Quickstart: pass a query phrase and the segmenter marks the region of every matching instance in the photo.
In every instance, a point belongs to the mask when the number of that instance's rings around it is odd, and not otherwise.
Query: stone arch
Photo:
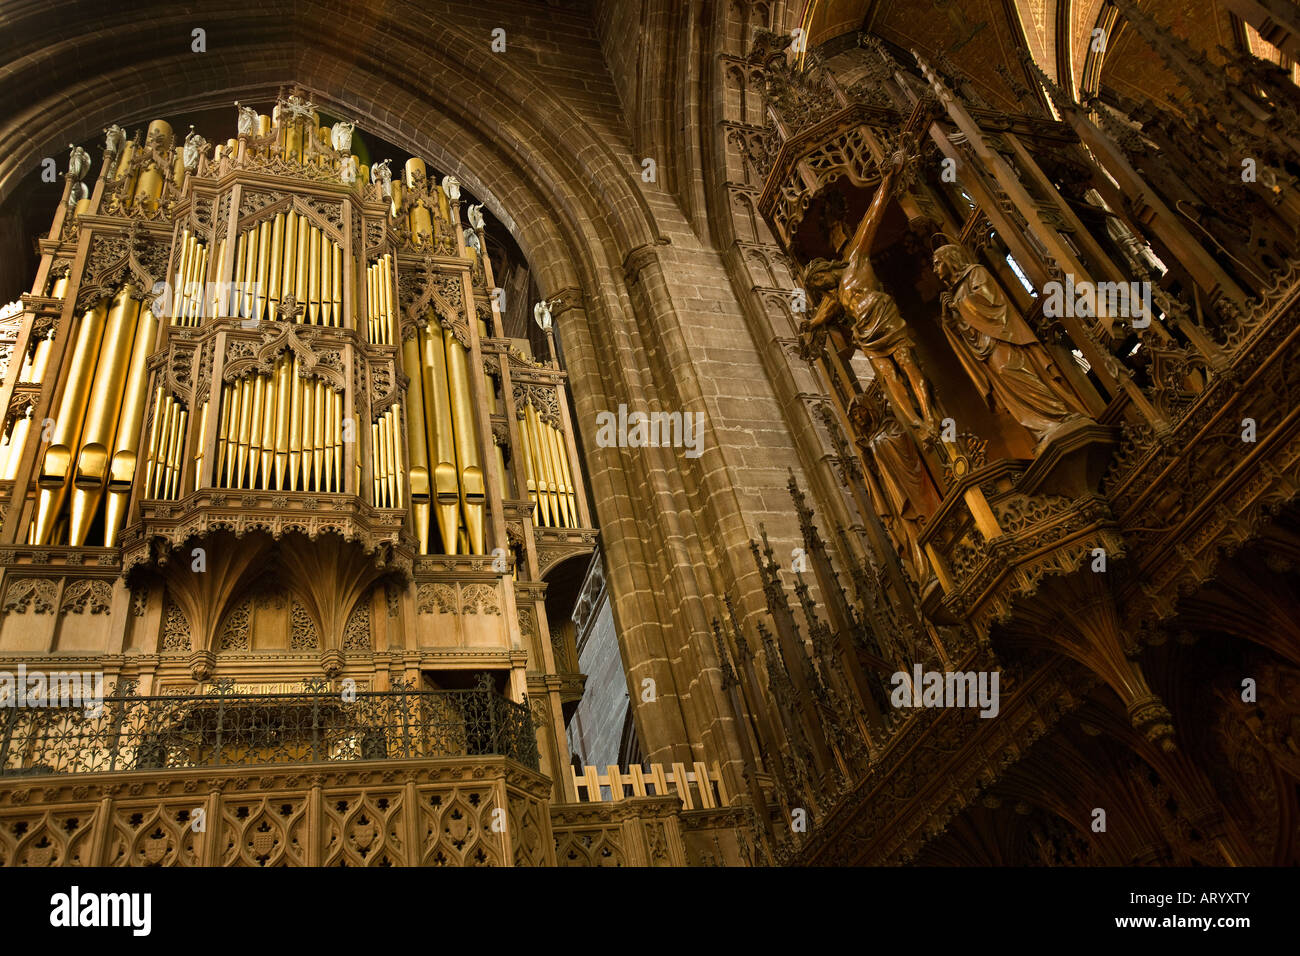
[[[540,295],[565,302],[554,318],[565,348],[579,425],[618,405],[709,410],[720,422],[729,414],[701,384],[703,355],[687,334],[694,293],[675,273],[693,273],[721,313],[732,306],[728,275],[684,198],[640,181],[640,161],[627,146],[616,82],[590,87],[565,65],[602,62],[601,42],[588,17],[554,8],[509,32],[516,55],[502,59],[489,51],[492,10],[464,9],[450,26],[414,0],[351,11],[347,20],[324,2],[243,1],[202,17],[149,0],[129,10],[103,10],[86,36],[67,29],[84,18],[76,0],[55,0],[49,7],[20,9],[10,25],[17,68],[0,78],[0,97],[27,105],[0,135],[0,203],[16,191],[45,155],[61,156],[68,141],[98,140],[100,128],[116,121],[136,127],[158,116],[217,107],[232,110],[231,101],[269,103],[281,86],[301,84],[318,104],[461,179],[511,231],[534,268]],[[654,732],[643,734],[649,759],[684,760],[707,755],[733,761],[737,746],[710,661],[707,622],[726,580],[752,575],[738,496],[745,463],[710,436],[703,458],[683,461],[654,450],[582,448],[611,566],[621,569],[609,587],[630,664],[656,676],[662,695]],[[656,131],[675,128],[678,106],[693,112],[709,109],[694,60],[679,57],[677,67],[646,71],[669,80],[670,108],[644,117]],[[350,606],[316,595],[309,610],[320,623],[323,646],[336,639]],[[566,63],[549,73],[556,58],[529,38],[548,29],[563,30]],[[668,143],[697,169],[708,149],[684,136]],[[677,22],[665,14],[654,18],[653,56],[668,56],[663,33]],[[190,52],[190,29],[205,27],[208,53]],[[202,640],[210,643],[220,610],[207,610]]]

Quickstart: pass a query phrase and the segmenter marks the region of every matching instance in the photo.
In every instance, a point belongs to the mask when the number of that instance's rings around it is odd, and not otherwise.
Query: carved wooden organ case
[[[541,677],[561,675],[569,698],[580,685],[573,648],[549,641],[543,575],[566,559],[589,555],[595,544],[565,393],[566,375],[552,362],[535,362],[501,331],[482,229],[467,244],[455,182],[438,185],[417,158],[389,182],[386,163],[374,175],[349,151],[351,130],[327,129],[299,90],[263,115],[241,108],[238,137],[212,149],[192,132],[183,145],[161,120],[131,140],[112,127],[97,180],[71,172],[20,318],[1,395],[7,410],[0,439],[0,489],[4,510],[0,563],[5,580],[0,656],[21,652],[139,655],[124,666],[153,687],[220,676],[294,679],[354,673],[371,687],[457,667],[496,671],[517,700],[535,683],[555,734],[543,753],[563,751],[559,695],[550,701]],[[104,626],[69,629],[59,620],[68,598],[89,588]],[[284,655],[278,666],[251,662],[259,648]],[[258,648],[279,614],[287,633]],[[202,547],[207,573],[194,569]]]

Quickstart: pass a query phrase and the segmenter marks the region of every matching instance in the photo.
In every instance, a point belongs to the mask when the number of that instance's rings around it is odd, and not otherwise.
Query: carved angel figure
[[[470,230],[465,232],[466,245],[477,253],[481,255],[482,251],[481,244],[477,232]]]
[[[454,175],[446,175],[442,181],[442,187],[449,200],[454,202],[459,200],[460,196],[460,182]]]
[[[192,124],[185,140],[182,153],[182,163],[187,172],[194,173],[198,166],[201,157],[205,154],[208,144],[206,140],[196,132]]]
[[[238,111],[237,128],[237,132],[239,136],[251,135],[255,132],[257,125],[257,114],[255,110],[251,108],[241,106],[239,102],[234,101]]]
[[[84,180],[90,169],[91,162],[89,155],[84,148],[69,143],[70,150],[67,173],[67,177],[74,182],[79,183]]]
[[[331,144],[337,153],[350,153],[353,133],[356,124],[343,121],[334,124],[331,129]]]
[[[84,182],[74,182],[71,187],[68,199],[68,205],[74,209],[78,202],[89,197],[89,190],[87,186]]]
[[[350,155],[343,158],[340,162],[340,174],[341,180],[344,184],[351,185],[356,183],[358,174],[358,158]]]
[[[113,124],[103,130],[105,137],[105,151],[111,155],[117,155],[120,151],[125,142],[125,131],[119,124]]]
[[[391,183],[392,175],[390,167],[391,159],[387,159],[375,164],[371,167],[370,175],[371,183],[380,185],[383,197],[391,197]]]
[[[551,303],[544,299],[537,302],[534,307],[534,314],[535,320],[539,327],[544,330],[548,330],[552,323],[552,318],[550,309]]]
[[[483,204],[472,204],[467,207],[467,217],[471,227],[475,230],[482,230],[484,227],[484,221],[482,213]]]

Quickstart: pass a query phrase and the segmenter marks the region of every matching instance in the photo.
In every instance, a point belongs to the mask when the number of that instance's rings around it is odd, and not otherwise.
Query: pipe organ
[[[264,113],[240,105],[236,136],[212,148],[195,130],[180,138],[161,120],[131,138],[111,127],[97,175],[85,150],[77,147],[31,292],[23,297],[0,395],[0,594],[7,610],[40,591],[36,567],[58,566],[56,591],[132,602],[125,634],[103,636],[104,646],[147,651],[156,659],[155,687],[201,680],[245,666],[225,653],[256,646],[261,637],[234,637],[262,604],[250,597],[283,580],[298,580],[294,603],[258,619],[294,628],[279,663],[284,679],[350,673],[351,652],[376,645],[379,633],[395,657],[382,667],[361,662],[358,680],[409,669],[408,680],[422,680],[412,649],[441,646],[435,666],[499,668],[511,697],[540,694],[558,717],[541,731],[556,777],[568,768],[560,704],[580,694],[573,649],[560,653],[546,623],[544,575],[567,558],[590,556],[596,538],[581,482],[563,372],[554,360],[535,361],[526,342],[503,336],[481,217],[462,226],[458,183],[437,179],[417,157],[392,181],[383,162],[371,173],[351,150],[352,125],[326,126],[299,90]],[[29,621],[0,610],[0,652],[34,641]],[[204,575],[197,549],[205,549],[207,567],[244,567],[231,577]],[[76,633],[60,623],[47,646],[86,640]],[[531,686],[562,669],[561,684]]]
[[[114,547],[145,501],[181,501],[207,488],[354,495],[376,509],[410,510],[405,520],[419,554],[482,555],[503,544],[503,522],[492,528],[506,491],[526,491],[528,516],[539,528],[576,529],[590,526],[572,465],[575,453],[556,371],[500,337],[482,235],[467,243],[459,222],[459,189],[452,200],[417,157],[407,161],[398,182],[368,172],[301,101],[282,99],[268,116],[240,107],[240,136],[216,147],[214,155],[194,131],[180,143],[166,122],[154,121],[143,139],[110,143],[92,196],[72,188],[55,230],[67,240],[89,231],[89,256],[48,263],[36,294],[59,304],[62,315],[25,338],[14,384],[42,395],[40,422],[35,401],[9,420],[0,439],[0,480],[24,481],[29,501],[17,496],[7,519],[9,533],[30,545]],[[518,379],[509,415],[502,397],[503,379]]]

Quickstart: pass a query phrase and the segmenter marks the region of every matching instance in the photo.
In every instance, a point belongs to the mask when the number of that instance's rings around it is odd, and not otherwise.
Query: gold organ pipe
[[[236,487],[235,467],[238,455],[239,431],[241,417],[242,393],[241,382],[237,380],[228,385],[229,393],[230,413],[227,425],[225,461],[223,467],[224,487]]]
[[[186,252],[184,262],[184,271],[181,279],[180,298],[180,306],[176,324],[183,325],[189,325],[194,278],[198,266],[199,248],[193,236],[188,236],[186,240]]]
[[[317,378],[312,380],[313,392],[313,478],[315,490],[319,492],[324,490],[323,484],[325,433],[325,401],[324,394],[325,386],[323,381]]]
[[[256,488],[261,458],[265,392],[268,382],[267,376],[254,374],[250,386],[251,390],[248,427],[246,435],[248,458],[243,487]]]
[[[194,458],[195,464],[193,490],[198,490],[202,477],[207,421],[207,410],[210,402],[205,401],[200,411],[200,421]]]
[[[470,553],[484,554],[484,508],[486,499],[485,488],[474,419],[474,405],[472,400],[466,349],[455,339],[452,329],[447,327],[444,332],[455,446],[460,478],[460,492]]]
[[[379,446],[381,441],[380,434],[380,423],[375,421],[371,426],[372,494],[372,500],[376,507],[383,507],[381,488],[383,481],[381,473],[382,468],[380,458]]]
[[[549,426],[539,415],[535,415],[533,424],[534,432],[537,439],[543,468],[548,478],[548,493],[552,492],[553,515],[556,527],[562,527],[566,525],[567,504],[557,470],[551,438]]]
[[[46,373],[51,352],[53,347],[54,332],[52,329],[48,336],[39,343],[32,366],[32,375],[30,382],[43,382]]]
[[[498,477],[497,494],[498,498],[513,497],[513,494],[507,495],[506,489],[512,487],[512,484],[505,468],[505,459],[503,446],[494,440],[493,445],[498,463]]]
[[[384,497],[388,507],[398,507],[398,467],[396,467],[396,452],[394,448],[393,433],[393,408],[390,407],[383,415],[383,479],[387,486]]]
[[[407,407],[409,411],[407,442],[410,464],[409,477],[413,516],[421,554],[429,554],[430,483],[426,439],[423,364],[421,360],[420,335],[414,335],[402,343],[404,365],[409,378]]]
[[[539,417],[537,422],[537,426],[549,471],[555,484],[558,521],[559,526],[569,526],[568,504],[565,485],[560,469],[555,445],[553,428]]]
[[[273,224],[269,221],[263,221],[257,228],[257,256],[255,277],[250,269],[250,280],[253,284],[253,310],[252,315],[260,321],[268,317],[267,312],[268,297],[267,293],[271,260]],[[252,233],[250,229],[250,242]]]
[[[206,246],[200,246],[197,264],[192,281],[192,293],[189,325],[195,326],[199,325],[201,316],[204,297],[204,289],[207,271],[208,253]]]
[[[178,277],[173,314],[173,324],[180,325],[186,325],[188,320],[188,305],[193,272],[197,253],[197,249],[192,236],[187,235],[183,237],[181,267]]]
[[[333,422],[335,414],[333,389],[327,386],[323,389],[325,410],[324,423],[324,477],[326,490],[331,491],[335,490],[333,482],[334,470],[334,437]]]
[[[335,392],[331,389],[332,399],[334,406],[334,413],[331,417],[330,423],[334,436],[334,490],[339,493],[344,491],[343,471],[344,457],[342,443],[342,422],[344,405],[343,401],[344,395],[340,392]],[[359,487],[355,492],[360,493]]]
[[[179,408],[171,396],[167,394],[163,400],[165,414],[162,421],[153,473],[153,488],[150,494],[151,498],[164,498],[167,484],[167,461],[174,427]]]
[[[391,465],[388,446],[389,438],[389,427],[387,411],[377,421],[378,445],[376,452],[380,476],[380,484],[377,504],[382,507],[391,507],[389,478]]]
[[[533,505],[533,520],[535,524],[541,524],[540,505],[536,473],[532,457],[530,437],[528,433],[527,423],[524,410],[520,409],[521,413],[518,417],[518,426],[522,447],[520,451],[524,468],[527,494]]]
[[[405,493],[403,479],[406,472],[403,448],[404,441],[403,436],[400,405],[394,405],[391,411],[392,418],[391,427],[391,437],[394,467],[394,506],[400,508],[405,507]]]
[[[524,444],[525,462],[530,484],[529,490],[537,507],[535,521],[538,525],[547,526],[551,524],[549,501],[546,494],[545,478],[541,474],[535,439],[529,415],[532,406],[526,403],[519,410],[519,429]]]
[[[291,211],[285,214],[285,221],[283,247],[283,269],[281,275],[280,298],[285,298],[295,293],[296,284],[295,282],[296,266],[298,215]]]
[[[333,492],[341,492],[343,488],[342,483],[341,415],[342,409],[342,395],[327,387],[326,393],[330,408],[327,417],[327,435],[328,441],[327,468],[330,472],[326,480]]]
[[[151,453],[151,460],[149,464],[146,497],[153,499],[162,497],[161,488],[165,486],[165,462],[174,407],[173,401],[170,395],[165,395],[161,387],[158,390],[160,402],[155,411],[155,420],[157,427],[157,441]]]
[[[548,424],[546,426],[550,443],[554,470],[557,477],[557,483],[562,507],[567,519],[566,527],[576,527],[578,523],[576,514],[573,509],[573,490],[564,463],[562,452],[563,437],[560,431],[552,425]]]
[[[379,443],[376,454],[380,471],[382,476],[379,491],[380,507],[393,507],[391,491],[392,466],[390,442],[391,434],[391,424],[389,415],[386,411],[377,422]]]
[[[153,405],[153,412],[145,458],[144,497],[152,497],[152,483],[156,460],[158,444],[158,439],[161,429],[162,406],[164,389],[161,384],[156,387]]]
[[[184,305],[186,290],[186,285],[189,274],[189,260],[192,250],[191,238],[188,228],[181,231],[179,242],[179,253],[170,309],[172,317],[172,324],[180,324],[184,313]]]
[[[248,314],[245,306],[246,270],[247,234],[242,234],[237,238],[232,278],[232,286],[230,300],[230,314],[235,317],[244,317]]]
[[[459,508],[460,500],[447,377],[446,359],[441,326],[430,311],[427,327],[421,331],[425,355],[423,370],[426,426],[438,522],[444,553],[453,555],[458,553]]]
[[[182,408],[174,425],[168,465],[168,484],[166,498],[173,499],[178,498],[181,477],[183,470],[182,458],[184,445],[185,433],[188,420],[188,411]]]
[[[299,359],[295,353],[292,362],[292,368],[290,384],[289,431],[289,469],[287,482],[289,490],[298,490],[298,476],[300,472],[302,453],[302,380],[299,376]]]
[[[311,228],[308,217],[304,215],[300,215],[298,220],[296,282],[294,291],[296,303],[304,310],[300,315],[297,321],[305,323],[308,319],[307,311],[309,303],[308,281],[309,277],[309,252],[311,245]]]
[[[566,491],[573,528],[581,525],[577,501],[577,491],[571,466],[569,460],[566,437],[564,432],[557,428],[556,432],[557,446],[561,471],[564,478]]]
[[[333,307],[332,292],[333,243],[327,234],[322,230],[320,236],[320,277],[321,323],[328,326],[336,326],[340,324],[336,318]]]
[[[250,445],[250,480],[249,487],[271,489],[273,480],[272,471],[275,455],[275,419],[276,403],[275,398],[278,381],[278,365],[273,365],[270,375],[259,376],[262,386],[260,413],[255,397],[254,414],[256,418],[254,433],[257,437],[256,443]]]
[[[196,326],[200,324],[206,297],[206,283],[210,258],[210,250],[204,245],[200,252],[199,268],[196,273],[195,282],[195,291],[192,320],[191,324]]]
[[[366,310],[367,316],[367,341],[373,344],[377,342],[376,333],[374,299],[374,274],[375,268],[372,264],[366,268],[365,275]]]
[[[34,348],[29,350],[20,371],[18,379],[18,383],[42,383],[48,363],[54,333],[52,329],[49,334],[37,342]]]
[[[150,467],[148,471],[149,479],[147,486],[146,497],[155,499],[163,496],[160,490],[165,484],[165,462],[172,419],[175,406],[170,395],[165,395],[160,385],[158,392],[160,402],[155,411],[155,419],[157,426],[157,441],[151,453]]]
[[[312,225],[309,232],[308,255],[308,318],[311,324],[320,324],[320,314],[321,296],[320,277],[321,234],[318,226]]]
[[[214,294],[212,298],[211,309],[211,317],[215,318],[221,315],[221,309],[227,305],[219,294]],[[216,261],[218,266],[225,260],[227,245],[227,239],[223,237],[218,244],[217,249],[217,257]]]
[[[105,510],[104,545],[110,547],[115,546],[118,534],[124,521],[138,462],[137,441],[147,404],[148,356],[152,352],[157,331],[158,317],[150,309],[139,309],[139,317],[131,351],[116,436],[108,471],[108,497]]]
[[[384,261],[385,313],[387,321],[385,342],[390,345],[398,343],[398,332],[395,318],[397,313],[396,298],[396,292],[393,275],[394,271],[394,265],[391,254],[385,254]]]
[[[366,272],[367,320],[368,341],[377,344],[382,343],[382,335],[380,327],[380,312],[379,267],[377,263],[368,267]]]
[[[342,302],[343,274],[342,246],[334,245],[333,250],[333,264],[331,270],[333,308],[336,326],[343,326],[344,316]]]
[[[123,177],[134,157],[136,147],[133,141],[123,144],[115,171],[115,177]],[[129,208],[135,195],[135,187],[136,176],[134,173],[131,178],[122,184],[122,194],[125,198],[124,205]]]
[[[289,414],[291,406],[290,392],[292,384],[293,367],[288,355],[282,355],[276,367],[275,399],[275,486],[277,490],[284,490],[284,483],[287,477],[289,450]]]
[[[199,244],[196,238],[191,237],[191,242],[194,248],[190,258],[189,273],[186,285],[185,314],[185,325],[196,325],[194,319],[197,313],[199,296],[198,291],[199,278],[202,274],[203,268],[204,249]]]
[[[38,480],[40,490],[36,520],[33,533],[33,544],[48,544],[54,521],[67,492],[73,448],[77,447],[104,329],[109,300],[104,299],[84,315],[76,337],[65,386],[58,408],[50,443],[45,452]]]
[[[9,441],[5,448],[5,455],[3,467],[0,471],[0,478],[7,480],[14,480],[23,449],[30,431],[32,420],[33,408],[29,408],[27,414],[16,421],[9,437]]]
[[[550,445],[553,468],[557,481],[557,491],[567,527],[577,527],[577,517],[572,508],[572,487],[565,469],[561,452],[562,434],[553,425],[545,424]]]
[[[530,405],[529,412],[531,419],[531,426],[541,473],[545,476],[546,491],[551,511],[552,526],[561,527],[565,524],[562,508],[562,499],[555,473],[545,424],[536,410],[536,406]]]
[[[286,226],[284,213],[277,213],[272,224],[272,237],[270,251],[270,259],[268,269],[268,291],[269,307],[272,314],[276,313],[281,299],[283,259]]]
[[[311,379],[302,379],[300,383],[300,404],[301,486],[302,490],[308,490],[313,466],[313,445],[314,425],[313,420],[314,404],[314,391]]]
[[[543,523],[549,526],[559,526],[559,518],[555,493],[555,485],[551,475],[541,436],[535,407],[530,403],[525,406],[525,424],[529,432],[530,444],[534,461],[534,469],[538,479],[538,491],[543,507]]]
[[[214,472],[214,484],[221,484],[222,472],[229,457],[227,452],[229,423],[230,418],[231,390],[228,384],[222,382],[219,400],[219,420],[216,447],[216,456]]]
[[[261,377],[252,375],[240,380],[240,413],[235,478],[235,487],[241,488],[246,487],[245,482],[247,459],[249,455],[253,413],[254,382]]]
[[[538,458],[539,470],[544,477],[547,496],[550,507],[552,527],[563,527],[563,517],[560,506],[560,498],[557,479],[554,472],[544,425],[534,405],[530,405],[529,409],[535,452]]]

